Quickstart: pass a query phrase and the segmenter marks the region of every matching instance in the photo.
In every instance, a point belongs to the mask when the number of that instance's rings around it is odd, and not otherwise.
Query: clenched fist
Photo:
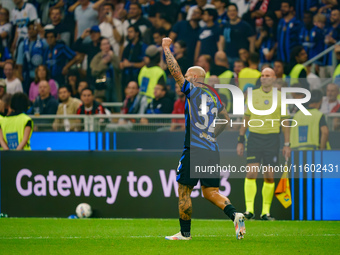
[[[169,48],[172,42],[172,40],[170,38],[166,37],[167,38],[163,38],[162,40],[162,44],[163,50],[165,48]]]

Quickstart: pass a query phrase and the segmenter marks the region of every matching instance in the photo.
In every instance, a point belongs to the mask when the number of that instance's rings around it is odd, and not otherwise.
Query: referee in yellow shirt
[[[244,215],[247,219],[251,219],[255,217],[254,212],[254,201],[257,190],[256,179],[258,174],[257,170],[262,162],[262,166],[269,166],[269,171],[264,173],[264,182],[262,190],[262,207],[261,220],[275,220],[270,215],[270,209],[273,197],[275,185],[274,180],[273,166],[278,165],[279,152],[280,148],[280,124],[283,119],[289,118],[289,116],[281,116],[281,92],[277,90],[277,108],[272,114],[266,115],[257,115],[251,112],[248,106],[244,119],[245,125],[241,127],[237,148],[237,154],[242,157],[244,152],[245,133],[248,127],[249,120],[252,120],[249,127],[249,135],[247,145],[247,169],[253,169],[253,171],[248,171],[245,180],[244,190],[245,194],[246,210]],[[273,101],[273,83],[276,78],[274,70],[270,68],[265,68],[261,74],[261,87],[253,91],[252,99],[254,108],[258,110],[267,110],[271,108]],[[290,148],[289,127],[282,127],[285,142],[283,149],[283,154],[287,159],[290,155]],[[264,124],[259,121],[254,120],[262,120]],[[262,127],[252,127],[254,126],[260,126]],[[287,122],[285,125],[289,125]]]

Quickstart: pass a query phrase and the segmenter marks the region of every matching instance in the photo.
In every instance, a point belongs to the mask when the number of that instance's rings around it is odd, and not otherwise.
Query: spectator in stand
[[[334,84],[332,83],[327,85],[326,94],[327,95],[323,97],[321,106],[320,111],[325,114],[334,113],[332,112],[337,112],[340,103],[338,99],[337,100],[339,93],[339,88],[337,84]]]
[[[302,64],[304,63],[308,60],[308,56],[306,52],[303,47],[303,46],[300,45],[293,48],[291,52],[290,71],[289,75],[290,77],[290,84],[294,84],[298,83],[299,84],[304,88],[309,90],[310,88],[309,84],[307,80],[307,70],[305,66]]]
[[[180,86],[177,83],[176,86],[176,93],[178,97],[179,98],[175,101],[173,109],[172,114],[183,114],[184,116],[185,110],[186,99],[185,95],[181,90]],[[183,119],[172,119],[172,123],[171,126],[170,131],[185,131],[185,120]]]
[[[142,10],[142,15],[144,18],[148,18],[149,17],[150,7],[151,7],[150,0],[138,0],[138,2],[141,6]]]
[[[201,55],[198,59],[196,64],[204,69],[206,73],[210,72],[211,65],[212,63],[212,59],[210,55]]]
[[[330,20],[331,25],[327,30],[325,38],[326,49],[327,48],[333,45],[340,40],[340,11],[339,9],[335,9],[331,11]],[[320,77],[323,78],[327,78],[332,77],[334,71],[333,62],[333,53],[331,50],[324,58],[324,64],[325,68],[321,69],[320,72]]]
[[[63,116],[77,114],[77,111],[79,107],[82,103],[79,99],[71,97],[71,88],[68,86],[64,86],[59,88],[58,92],[60,103],[56,114],[59,115],[65,115]],[[80,129],[77,125],[78,122],[74,119],[55,119],[53,123],[53,128],[56,132],[61,130],[66,131],[79,131]]]
[[[122,106],[121,113],[124,114],[138,114],[138,113],[142,114],[144,113],[147,106],[147,101],[142,99],[143,98],[147,99],[139,93],[139,87],[137,82],[133,81],[132,81],[130,82],[129,82],[125,90],[125,99],[123,103],[123,108]],[[140,103],[144,102],[143,105]]]
[[[208,8],[206,9],[205,9],[203,13],[202,20],[206,23],[206,27],[201,28],[201,33],[200,31],[199,39],[196,46],[195,56],[195,60],[197,60],[199,56],[205,54],[210,55],[213,59],[215,55],[215,53],[219,50],[223,50],[221,43],[223,41],[223,37],[221,34],[221,30],[219,26],[220,25],[215,24],[216,21],[218,16],[216,9]]]
[[[238,86],[239,86],[238,79],[239,74],[241,70],[245,68],[246,66],[244,62],[241,60],[239,59],[235,61],[234,64],[233,72],[234,72],[235,85]]]
[[[215,7],[218,14],[217,22],[220,28],[224,28],[223,27],[226,23],[228,19],[228,18],[227,14],[226,9],[229,4],[229,0],[216,0],[212,1],[212,3]]]
[[[6,79],[5,78],[6,86],[6,91],[8,94],[12,94],[12,95],[18,92],[23,92],[23,89],[21,81],[14,75],[14,64],[11,62],[9,61],[5,63],[4,68],[4,72]]]
[[[3,116],[9,116],[11,114],[12,110],[10,106],[11,102],[12,95],[11,94],[7,94],[5,93],[1,99],[0,101],[1,103],[0,107],[1,105],[0,114]]]
[[[304,16],[305,12],[316,13],[317,9],[318,11],[319,1],[317,0],[295,0],[295,4],[296,15],[297,19],[302,20],[302,19]]]
[[[55,98],[51,96],[49,83],[44,80],[39,83],[39,94],[35,100],[33,106],[34,114],[37,115],[52,115],[56,114],[58,107],[58,102]],[[43,124],[52,124],[54,120],[46,119],[42,119],[40,120],[36,120],[36,123]]]
[[[78,58],[76,57],[76,53],[71,50],[63,41],[57,41],[57,36],[54,30],[47,30],[45,33],[46,40],[49,47],[45,51],[44,56],[44,60],[43,62],[51,72],[51,77],[56,81],[57,81],[60,86],[64,85],[65,81],[65,75],[67,75],[68,71],[71,66],[77,62]]]
[[[274,63],[274,64],[273,68],[277,79],[283,79],[281,80],[286,81],[286,75],[284,74],[285,68],[285,63],[280,60],[276,60]]]
[[[155,23],[154,27],[159,28],[163,28],[165,30],[166,36],[169,36],[170,33],[172,28],[171,18],[165,14],[163,13],[156,13],[156,25]]]
[[[57,39],[60,40],[64,41],[64,42],[69,48],[71,45],[71,31],[69,25],[70,24],[65,23],[65,22],[62,17],[62,12],[61,8],[56,7],[52,7],[49,12],[49,18],[50,16],[51,23],[54,27],[54,29],[57,35]]]
[[[4,8],[1,8],[0,11],[0,38],[1,38],[0,42],[2,42],[2,46],[5,47],[10,48],[10,47],[9,43],[12,38],[11,34],[12,32],[12,25],[9,21],[9,13],[8,9]]]
[[[307,81],[310,86],[310,90],[321,90],[322,88],[322,83],[320,78],[316,74],[311,71],[312,67],[312,65],[310,65],[306,67],[307,75]]]
[[[13,0],[14,4],[15,4],[16,8],[12,10],[11,15],[11,22],[15,27],[15,34],[12,45],[11,51],[14,52],[16,48],[22,40],[28,36],[28,25],[30,21],[34,21],[38,18],[36,8],[30,3],[28,3],[23,0]]]
[[[87,28],[90,28],[96,25],[98,25],[98,13],[93,7],[93,3],[90,2],[90,0],[79,0],[80,5],[76,7],[74,12],[76,24],[75,29],[74,36],[75,34],[75,40],[77,40],[83,33]]]
[[[325,48],[325,34],[326,18],[324,15],[317,13],[313,18],[314,27],[312,29],[312,33],[310,39],[313,45],[310,51],[310,55],[308,55],[310,59],[316,56],[322,52]],[[324,57],[322,57],[315,61],[315,65],[316,64],[320,67],[324,65],[324,60],[323,62]]]
[[[278,59],[286,62],[290,62],[290,55],[292,50],[295,46],[299,45],[299,35],[301,28],[301,24],[299,20],[295,16],[294,4],[292,0],[283,0],[281,3],[281,10],[283,17],[279,22],[278,27],[277,34],[278,48],[277,46],[278,52]]]
[[[11,59],[12,57],[8,48],[8,47],[3,46],[3,45],[0,41],[0,78],[5,78],[3,70],[5,64],[7,60]],[[0,36],[1,38],[1,33]],[[1,13],[1,9],[0,11]]]
[[[114,7],[115,6],[110,3],[104,3],[103,7],[103,11],[105,14],[105,18],[104,20],[99,26],[101,32],[101,36],[108,38],[111,46],[115,55],[120,56],[120,47],[123,37],[123,25],[120,20],[117,19],[113,17],[114,13]]]
[[[107,102],[117,102],[121,101],[121,89],[119,71],[119,59],[117,55],[112,51],[109,39],[103,38],[100,43],[101,52],[94,56],[92,60],[90,65],[92,72],[93,77],[97,80],[95,82],[95,86],[94,97],[100,97],[105,98]]]
[[[92,60],[94,56],[100,52],[100,42],[102,38],[100,32],[100,30],[98,26],[93,26],[93,27],[86,29],[83,33],[80,38],[78,38],[73,47],[73,49],[80,53],[88,55],[87,56],[87,79],[92,82],[94,82],[90,65]],[[88,37],[89,35],[91,39],[91,41],[86,42],[84,39]]]
[[[77,91],[76,98],[80,99],[82,90],[84,90],[86,88],[90,88],[88,81],[84,79],[80,79],[82,80],[79,80]]]
[[[1,79],[0,77],[0,100],[5,96],[6,92],[6,84],[5,79]]]
[[[178,14],[179,12],[179,8],[178,4],[174,3],[174,1],[168,0],[160,0],[156,2],[152,5],[150,7],[149,15],[149,19],[153,25],[155,25],[156,17],[156,13],[164,14],[167,16],[168,16],[170,23],[173,24],[177,21]]]
[[[243,61],[243,62],[247,64],[249,60],[250,54],[248,50],[247,49],[241,48],[241,50],[240,48],[238,52],[239,54],[239,59]]]
[[[137,27],[140,32],[140,37],[142,37],[147,29],[148,28],[152,26],[151,22],[147,19],[142,16],[142,9],[140,4],[136,3],[131,3],[129,8],[128,19],[123,22],[124,34],[127,38],[129,41],[128,36],[128,30],[131,25],[135,25],[135,27]]]
[[[230,4],[228,7],[227,12],[229,20],[224,28],[223,33],[224,37],[221,44],[223,47],[228,57],[229,65],[232,70],[235,60],[239,58],[238,53],[239,49],[244,48],[250,51],[250,52],[254,52],[255,48],[255,39],[256,39],[254,30],[250,26],[250,25],[238,17],[238,7],[234,4]]]
[[[197,3],[198,4],[191,7],[190,8],[187,15],[186,20],[191,20],[193,13],[194,10],[198,7],[204,10],[208,8],[214,8],[216,7],[212,4],[207,3],[207,0],[196,0]],[[200,26],[203,27],[206,25],[204,21],[202,19],[199,23]]]
[[[333,77],[333,83],[337,84],[340,88],[340,45],[336,45],[334,51],[336,56],[337,62],[337,66],[334,72]]]
[[[269,12],[265,15],[264,19],[265,21],[263,27],[263,28],[258,36],[256,41],[255,43],[255,47],[259,50],[260,56],[260,62],[261,64],[269,62],[269,63],[273,63],[275,59],[276,52],[277,46],[277,23],[278,25],[277,19],[275,13],[271,12]]]
[[[145,114],[168,114],[172,113],[173,109],[173,101],[166,96],[167,94],[167,89],[166,85],[157,84],[154,88],[154,97],[150,103],[149,103],[145,112]],[[144,118],[142,118],[140,122],[142,124],[147,124],[149,123],[148,119]]]
[[[45,81],[49,82],[51,95],[56,99],[58,99],[58,90],[56,82],[52,79],[51,79],[49,71],[46,66],[42,65],[39,65],[35,70],[35,77],[33,82],[31,83],[29,91],[29,101],[34,102],[36,98],[39,94],[39,84],[41,81]]]
[[[310,11],[305,11],[305,12],[303,15],[303,25],[301,28],[301,30],[299,36],[299,44],[303,46],[308,56],[311,58],[312,48],[313,48],[315,44],[313,40],[313,36],[316,32],[315,33],[315,28],[313,25],[313,13]]]
[[[233,81],[234,76],[233,72],[228,69],[229,64],[228,61],[227,57],[224,51],[217,51],[214,57],[214,61],[212,64],[210,69],[211,71],[206,74],[206,78],[210,78],[208,83],[217,84],[234,84]],[[218,92],[221,97],[222,103],[225,105],[227,112],[231,112],[232,106],[232,98],[231,94],[229,90],[225,88],[221,88],[217,90],[219,91]],[[214,77],[218,79],[214,83]]]
[[[158,84],[166,85],[166,74],[164,70],[159,66],[161,55],[160,50],[154,45],[149,45],[145,52],[145,61],[146,65],[140,70],[138,77],[138,81],[140,88],[140,94],[147,97],[148,102],[149,104],[154,97],[155,86]]]
[[[261,76],[261,72],[257,69],[259,69],[259,65],[260,59],[259,54],[254,52],[255,53],[251,53],[248,62],[249,67],[247,67],[241,70],[238,76],[239,87],[243,92],[244,87],[248,84],[254,85],[255,87],[257,83]]]
[[[154,30],[152,35],[154,44],[159,48],[161,48],[162,44],[162,39],[166,37],[167,37],[167,33],[164,28],[159,28]],[[145,43],[147,44],[151,44],[153,43],[148,43],[144,40]]]
[[[138,81],[138,75],[140,70],[145,64],[144,60],[145,52],[147,45],[141,41],[141,33],[137,25],[131,25],[128,29],[128,39],[129,43],[124,49],[121,62],[120,67],[122,71],[122,84],[124,90],[129,81]]]
[[[255,30],[257,30],[263,26],[263,18],[266,14],[268,11],[272,12],[275,17],[277,17],[276,12],[277,14],[280,8],[279,3],[281,2],[277,0],[253,0],[255,1],[250,1],[250,4],[248,12],[243,15],[242,18],[245,21]]]
[[[178,20],[186,20],[188,10],[193,6],[197,5],[197,4],[196,0],[183,0],[185,1],[181,1],[179,8],[180,9],[179,11],[179,15]]]
[[[81,99],[82,103],[79,107],[77,111],[77,114],[93,115],[98,114],[105,114],[105,110],[101,104],[94,100],[94,96],[92,90],[88,88],[86,88],[82,90],[81,95]]]
[[[17,52],[17,58],[16,63],[18,67],[18,72],[21,77],[20,78],[23,82],[23,88],[26,94],[29,92],[31,83],[35,80],[35,71],[43,62],[44,51],[48,46],[45,40],[38,38],[38,26],[33,22],[28,23],[28,37],[23,40],[19,45]]]
[[[186,43],[187,47],[187,57],[190,64],[191,66],[194,62],[194,58],[196,45],[199,38],[200,30],[199,22],[201,18],[203,11],[201,8],[195,7],[193,10],[191,19],[189,20],[185,20],[177,22],[173,27],[172,31],[171,31],[169,36],[172,40],[174,42],[180,40],[184,41]]]
[[[185,41],[179,40],[175,42],[174,47],[174,55],[181,69],[182,73],[186,73],[187,69],[191,66],[190,60],[188,59],[186,54],[187,48]]]
[[[337,0],[319,0],[320,2],[319,6],[318,13],[323,14],[329,21],[329,19],[331,15],[331,11],[334,9],[339,8],[339,1]]]
[[[66,86],[70,87],[71,91],[71,96],[79,98],[81,96],[76,96],[78,95],[78,91],[77,91],[79,84],[79,74],[78,70],[74,69],[71,69],[68,74],[67,77],[67,79]]]

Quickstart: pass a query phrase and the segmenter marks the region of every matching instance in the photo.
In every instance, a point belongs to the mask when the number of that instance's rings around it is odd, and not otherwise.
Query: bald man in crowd
[[[247,168],[254,170],[247,172],[244,187],[245,193],[246,211],[244,215],[247,219],[251,219],[255,218],[254,203],[257,190],[256,180],[260,165],[268,167],[269,171],[264,173],[264,182],[262,190],[262,211],[260,217],[261,220],[275,220],[270,214],[270,209],[275,189],[273,167],[278,165],[280,145],[280,120],[288,119],[289,115],[285,116],[281,116],[281,92],[277,90],[277,105],[276,109],[272,114],[264,115],[257,115],[251,112],[248,104],[249,98],[246,99],[247,108],[244,119],[245,126],[241,126],[238,141],[237,154],[242,157],[244,153],[245,133],[249,126],[249,133],[247,145]],[[261,74],[261,87],[255,90],[250,94],[248,93],[248,97],[252,95],[253,102],[252,102],[254,109],[269,110],[273,103],[273,84],[276,78],[274,70],[270,68],[265,68]],[[287,160],[290,155],[290,128],[282,126],[282,130],[284,135],[284,140],[283,155]],[[249,121],[254,119],[263,121],[259,124],[248,126]],[[273,121],[265,121],[268,119]]]
[[[180,232],[172,236],[167,236],[166,240],[191,240],[191,226],[192,204],[190,194],[200,179],[201,187],[204,197],[222,210],[234,223],[237,239],[242,239],[245,233],[244,216],[242,213],[238,213],[228,198],[219,193],[219,187],[220,179],[219,173],[210,178],[212,173],[200,173],[194,177],[193,176],[197,166],[218,166],[220,162],[218,146],[216,140],[217,136],[225,129],[227,124],[220,124],[215,126],[215,119],[217,115],[221,119],[230,120],[227,112],[221,102],[218,93],[211,87],[203,83],[206,76],[206,71],[201,67],[196,66],[189,68],[184,77],[176,60],[169,49],[172,42],[171,38],[164,38],[162,44],[163,49],[166,57],[166,63],[171,74],[187,98],[185,108],[186,124],[186,135],[184,145],[184,150],[177,169],[177,176],[179,200],[179,212]],[[206,103],[205,113],[201,111],[203,103]],[[201,102],[204,96],[207,102]]]

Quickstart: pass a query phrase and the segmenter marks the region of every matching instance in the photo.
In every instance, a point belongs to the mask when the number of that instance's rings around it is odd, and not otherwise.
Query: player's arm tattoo
[[[164,51],[168,68],[171,74],[179,86],[182,87],[184,83],[185,79],[178,64],[176,59],[174,57],[169,48],[165,48]]]
[[[191,198],[190,196],[193,189],[193,186],[185,185],[183,185],[179,183],[178,191],[179,195],[179,210],[180,218],[183,220],[189,220],[191,219],[192,211],[192,203]]]
[[[231,205],[231,203],[229,199],[227,198],[225,199],[228,199],[224,202],[225,204],[226,205]]]
[[[226,110],[227,109],[223,109],[218,115],[219,118],[225,120],[227,120],[227,123],[219,124],[218,123],[215,127],[214,135],[215,133],[215,138],[223,132],[227,126],[228,122],[229,124],[230,118]]]

